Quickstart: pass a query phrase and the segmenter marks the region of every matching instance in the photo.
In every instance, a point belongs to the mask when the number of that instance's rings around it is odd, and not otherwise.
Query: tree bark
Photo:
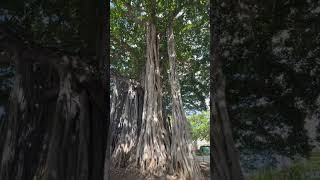
[[[211,166],[211,179],[228,180],[239,180],[244,179],[241,170],[239,159],[239,155],[234,143],[232,133],[230,121],[227,109],[227,104],[225,94],[225,88],[226,84],[225,79],[222,68],[223,63],[223,59],[221,55],[220,36],[222,33],[221,20],[222,22],[221,13],[219,7],[221,2],[215,1],[217,8],[213,8],[212,2],[210,10],[212,18],[211,23],[212,32],[211,47],[212,51],[211,52],[212,60],[211,67],[211,91],[210,89],[211,97],[210,106],[211,110],[210,133],[211,149],[212,151],[210,157],[212,165]]]
[[[143,109],[141,127],[141,131],[139,135],[137,147],[137,164],[141,171],[145,174],[151,174],[157,176],[162,176],[166,174],[168,167],[168,147],[169,149],[167,133],[164,127],[162,113],[162,94],[161,80],[159,66],[159,50],[156,27],[154,21],[146,22],[147,36],[147,55],[146,68],[144,82],[144,86],[145,90],[144,97]]]
[[[111,106],[111,112],[112,124],[114,128],[113,135],[112,159],[112,166],[116,168],[120,167],[123,168],[128,166],[134,164],[135,160],[136,153],[135,151],[137,142],[138,134],[138,124],[141,124],[143,101],[143,91],[139,83],[132,80],[121,80],[118,78],[114,78],[113,83],[112,97]]]
[[[202,179],[200,170],[198,165],[192,153],[192,142],[190,136],[190,126],[188,126],[187,118],[183,109],[183,105],[181,96],[180,85],[177,72],[175,45],[173,29],[172,23],[170,23],[167,28],[167,43],[170,68],[170,73],[169,78],[171,90],[172,100],[173,123],[172,132],[171,155],[174,173],[175,172],[178,174],[180,178],[188,180]]]
[[[2,58],[14,60],[16,65],[15,83],[10,98],[10,114],[6,130],[0,134],[5,144],[1,151],[0,180],[32,180],[36,179],[55,180],[98,180],[103,178],[105,154],[107,139],[107,134],[109,123],[107,113],[107,99],[105,83],[106,78],[98,75],[102,69],[95,64],[90,66],[88,58],[81,58],[67,55],[62,52],[54,52],[50,50],[35,46],[31,43],[25,44],[25,40],[18,38],[3,28],[0,28],[0,49]],[[106,55],[97,55],[94,61],[106,59]],[[101,40],[107,39],[100,36]]]
[[[46,76],[38,72],[34,72],[36,66],[33,64],[22,62],[16,65],[16,70],[14,86],[11,92],[10,98],[8,126],[5,131],[1,132],[1,136],[5,139],[1,156],[0,179],[8,180],[29,179],[38,171],[40,175],[40,170],[44,166],[42,159],[47,148],[41,145],[46,143],[46,142],[44,137],[48,134],[45,132],[50,124],[40,120],[43,118],[49,118],[48,122],[53,119],[51,116],[47,116],[50,110],[55,110],[55,104],[50,102],[46,103],[41,102],[37,95],[38,94],[44,95],[44,90],[51,86],[55,86],[58,82],[54,79],[48,84],[47,88],[44,84],[41,85],[43,90],[40,89],[39,81],[46,80],[48,78],[36,78],[39,77],[46,77],[53,78],[50,73]]]

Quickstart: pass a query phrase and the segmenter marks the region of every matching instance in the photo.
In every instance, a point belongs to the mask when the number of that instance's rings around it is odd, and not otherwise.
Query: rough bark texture
[[[17,64],[16,69],[16,73],[14,85],[10,97],[10,115],[7,123],[8,125],[5,131],[1,131],[1,136],[5,139],[1,156],[0,179],[8,180],[11,179],[31,179],[31,174],[38,171],[40,177],[41,171],[39,167],[43,167],[42,159],[47,148],[41,145],[45,142],[46,131],[49,124],[40,120],[50,113],[50,111],[55,109],[55,104],[51,102],[46,103],[42,102],[38,96],[38,94],[44,95],[44,94],[48,87],[57,85],[58,82],[53,78],[52,81],[45,86],[44,84],[40,85],[39,81],[45,80],[49,77],[52,78],[52,74],[50,73],[45,77],[43,73],[37,72],[38,67],[34,64],[26,63],[22,62]],[[18,60],[18,57],[14,60]]]
[[[159,68],[159,49],[156,28],[154,22],[149,22],[146,24],[147,30],[147,52],[146,71],[144,81],[144,90],[145,88],[144,98],[142,118],[141,127],[141,131],[139,135],[137,147],[137,164],[141,171],[146,174],[151,174],[157,176],[163,176],[166,172],[168,168],[168,140],[167,133],[164,127],[162,113],[162,93],[161,80]]]
[[[211,22],[212,34],[211,45],[212,51],[211,51],[213,60],[211,64],[211,84],[212,86],[210,91],[211,95],[210,107],[211,109],[211,128],[210,133],[211,151],[211,179],[228,180],[239,180],[244,179],[241,170],[239,159],[239,154],[236,148],[233,140],[231,126],[227,108],[225,93],[225,88],[226,84],[225,79],[222,68],[223,62],[221,55],[221,50],[220,41],[219,37],[222,32],[221,24],[222,18],[218,7],[213,9],[213,5],[211,2]],[[221,2],[214,2],[219,6]]]
[[[178,174],[181,179],[192,180],[198,179],[202,179],[200,169],[192,153],[192,143],[190,135],[190,128],[187,121],[183,106],[180,89],[180,85],[177,72],[176,63],[176,57],[174,36],[172,24],[167,27],[167,34],[168,52],[170,68],[170,73],[169,78],[171,90],[172,100],[173,123],[172,128],[172,134],[171,155],[173,167],[174,172]]]
[[[1,59],[8,59],[15,61],[16,67],[15,82],[10,99],[10,115],[6,130],[0,134],[5,140],[1,156],[0,175],[0,180],[33,180],[37,179],[50,180],[89,180],[94,179],[98,180],[103,178],[103,173],[107,137],[108,118],[106,108],[107,99],[101,77],[95,74],[99,73],[98,67],[87,64],[89,58],[83,58],[68,56],[63,53],[41,48],[30,43],[25,45],[25,40],[17,38],[11,33],[3,28],[0,28],[0,53]]]
[[[136,153],[135,151],[137,142],[138,134],[138,124],[141,124],[143,101],[143,91],[139,83],[128,79],[124,80],[114,76],[112,81],[113,83],[111,101],[111,117],[113,129],[112,137],[113,141],[112,150],[112,166],[118,168],[123,168],[128,166],[134,164],[135,160]]]

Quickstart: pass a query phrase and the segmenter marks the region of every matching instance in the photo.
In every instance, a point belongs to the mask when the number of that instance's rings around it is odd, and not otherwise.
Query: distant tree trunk
[[[171,155],[173,166],[174,171],[178,174],[180,178],[188,180],[201,179],[201,174],[200,169],[197,162],[192,154],[192,143],[190,134],[190,130],[185,113],[183,109],[183,105],[181,96],[180,85],[177,72],[176,63],[176,57],[174,35],[172,26],[171,22],[167,28],[167,36],[168,50],[170,69],[169,81],[170,81],[172,100],[172,105],[173,119],[172,132]]]
[[[125,99],[126,99],[128,85],[126,82],[115,79],[114,81],[112,77],[111,84],[111,88],[110,93],[111,91],[110,108],[110,120],[112,132],[111,141],[111,147],[110,151],[111,155],[115,148],[118,143],[119,137],[120,135],[121,137],[121,127],[119,126],[120,122],[119,120],[123,111]]]
[[[147,35],[147,54],[146,69],[144,81],[144,90],[145,88],[144,98],[142,118],[141,127],[141,131],[139,135],[137,147],[137,164],[143,173],[148,174],[152,174],[158,176],[162,176],[166,173],[168,164],[168,139],[166,130],[164,126],[162,114],[162,108],[161,97],[162,89],[160,80],[161,80],[159,68],[159,49],[156,28],[155,23],[150,21],[146,23]]]
[[[216,2],[216,8],[214,8],[212,2],[210,10],[212,15],[211,28],[213,29],[211,43],[212,52],[212,56],[213,60],[211,64],[211,84],[212,86],[210,91],[211,95],[210,107],[211,109],[211,121],[210,126],[211,148],[212,150],[210,159],[212,164],[211,169],[211,179],[228,180],[240,180],[244,179],[241,170],[239,159],[239,154],[236,148],[233,140],[231,126],[227,109],[227,106],[225,94],[225,79],[222,68],[223,62],[221,55],[220,36],[222,33],[221,22],[222,24],[221,13],[219,8],[221,1]]]
[[[114,76],[112,93],[111,100],[111,115],[113,130],[113,141],[114,143],[112,149],[112,167],[127,167],[135,162],[136,153],[135,151],[137,142],[138,134],[138,124],[141,124],[143,101],[143,90],[138,82],[128,79],[125,80],[115,77]]]

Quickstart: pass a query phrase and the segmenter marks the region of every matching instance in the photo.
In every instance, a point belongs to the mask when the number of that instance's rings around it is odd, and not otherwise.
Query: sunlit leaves
[[[209,111],[203,111],[203,112],[187,117],[189,123],[190,123],[192,130],[191,135],[192,133],[192,139],[195,140],[204,140],[209,141],[210,139],[209,135],[211,134],[209,133],[210,127],[210,115]]]

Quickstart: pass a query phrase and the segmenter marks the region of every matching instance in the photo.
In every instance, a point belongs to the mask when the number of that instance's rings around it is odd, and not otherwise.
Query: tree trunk
[[[118,143],[119,137],[120,135],[121,137],[121,128],[119,125],[119,120],[123,111],[126,97],[128,90],[128,84],[123,81],[117,79],[113,80],[112,78],[111,83],[111,93],[112,91],[110,102],[111,106],[110,113],[110,117],[112,133],[111,140],[111,155]]]
[[[60,52],[56,52],[29,44],[24,44],[24,40],[16,38],[12,33],[0,27],[1,40],[0,45],[1,56],[15,61],[16,65],[15,83],[10,98],[10,114],[6,130],[0,134],[5,144],[1,151],[0,180],[74,180],[98,180],[103,178],[105,154],[109,122],[107,114],[107,99],[105,83],[102,76],[96,75],[100,73],[100,68],[94,65],[89,70],[88,58],[71,57]],[[99,61],[106,58],[104,55],[99,56]],[[106,40],[105,36],[100,39]]]
[[[147,28],[147,52],[146,71],[144,81],[144,90],[145,88],[144,98],[142,118],[141,127],[141,131],[139,135],[137,147],[137,164],[141,171],[145,174],[150,174],[158,176],[163,176],[166,172],[168,168],[168,140],[167,133],[164,127],[163,119],[162,114],[162,93],[161,80],[159,68],[159,49],[156,28],[154,22],[149,22],[146,24]]]
[[[187,119],[184,111],[183,106],[180,89],[180,85],[177,72],[176,63],[176,59],[175,44],[172,23],[167,28],[167,35],[168,51],[170,68],[170,72],[169,79],[171,88],[172,102],[173,121],[172,134],[171,155],[173,166],[173,170],[178,174],[180,178],[184,179],[189,180],[201,179],[201,173],[197,162],[192,154],[192,142],[190,136],[190,128],[188,125]]]
[[[222,19],[219,7],[215,8],[211,5],[210,11],[212,16],[211,27],[213,29],[211,43],[212,53],[211,51],[213,60],[211,64],[211,84],[212,86],[210,91],[211,95],[210,107],[211,109],[211,121],[210,125],[211,129],[210,134],[211,140],[211,148],[212,150],[210,159],[212,164],[211,169],[212,179],[227,180],[239,180],[244,179],[241,170],[239,159],[239,155],[233,140],[231,127],[228,113],[226,100],[225,93],[225,79],[222,68],[223,60],[221,56],[221,51],[220,40],[219,38],[222,33],[221,23]],[[216,2],[218,7],[219,6],[221,2]]]
[[[130,165],[134,164],[135,160],[136,153],[135,151],[137,142],[138,134],[138,121],[140,125],[141,123],[143,102],[143,91],[139,84],[132,80],[122,80],[118,78],[114,78],[113,83],[113,87],[111,99],[111,112],[112,124],[114,128],[113,134],[113,138],[112,163],[112,167],[126,167]]]
[[[51,102],[42,102],[39,97],[44,97],[48,89],[49,88],[58,84],[57,80],[53,75],[51,68],[42,69],[48,72],[46,76],[37,70],[40,67],[35,64],[27,63],[17,58],[14,60],[21,61],[16,64],[16,70],[14,86],[11,92],[9,103],[9,117],[6,130],[0,133],[4,140],[4,144],[1,156],[0,179],[9,180],[32,179],[34,176],[39,177],[44,166],[43,159],[47,150],[47,142],[45,138],[48,134],[47,131],[52,121],[52,116],[50,116],[50,111],[55,111],[55,104]],[[43,81],[50,80],[47,84],[39,84]],[[42,121],[43,118],[47,118],[47,121]]]
[[[60,90],[57,102],[53,128],[49,148],[46,165],[48,171],[46,175],[48,180],[63,179],[73,179],[73,178],[81,180],[96,179],[102,179],[104,171],[103,169],[104,165],[106,145],[107,140],[106,137],[108,128],[106,123],[106,119],[105,94],[99,81],[92,79],[89,80],[87,85],[84,85],[84,88],[79,88],[80,92],[75,92],[74,80],[69,72],[65,76],[60,82]]]

